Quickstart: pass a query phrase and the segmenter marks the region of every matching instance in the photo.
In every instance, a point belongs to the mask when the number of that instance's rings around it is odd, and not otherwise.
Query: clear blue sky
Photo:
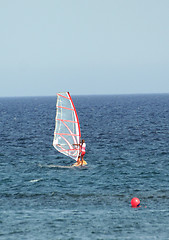
[[[53,0],[0,0],[0,97],[7,96],[54,96],[57,92],[64,91],[68,91],[72,94],[119,94],[142,93],[169,93],[169,0]]]

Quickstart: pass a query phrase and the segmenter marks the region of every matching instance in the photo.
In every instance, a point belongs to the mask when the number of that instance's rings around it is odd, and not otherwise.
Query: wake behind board
[[[57,165],[46,165],[50,168],[73,168],[73,166],[69,165],[71,166],[67,166]]]
[[[75,164],[66,166],[62,165],[56,165],[52,164],[48,165],[43,165],[39,164],[40,167],[55,168],[69,169],[74,168],[84,168],[85,167],[86,169],[86,165],[80,166],[82,165],[73,165]]]
[[[56,165],[52,164],[48,165],[43,165],[39,164],[40,167],[53,168],[73,168],[73,166],[71,165],[67,166],[61,165]]]

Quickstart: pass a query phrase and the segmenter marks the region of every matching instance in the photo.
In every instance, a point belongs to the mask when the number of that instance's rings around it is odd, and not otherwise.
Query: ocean
[[[24,97],[0,98],[0,240],[7,240],[47,240],[61,240],[100,239],[109,240],[128,239],[147,240],[156,239],[165,240],[169,239],[169,94],[146,94],[148,95],[72,96],[79,118],[82,135],[86,143],[86,151],[85,159],[88,163],[87,167],[81,168],[58,168],[50,167],[51,164],[64,166],[74,164],[72,160],[56,151],[52,145],[56,110],[56,97]],[[130,202],[133,197],[139,198],[141,202],[141,208],[132,208]]]

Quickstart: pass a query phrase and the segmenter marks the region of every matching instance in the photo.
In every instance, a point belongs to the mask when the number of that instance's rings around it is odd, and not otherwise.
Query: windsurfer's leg
[[[78,166],[80,164],[80,160],[81,156],[79,155],[77,162]]]
[[[85,154],[84,152],[81,156],[81,164],[83,167],[83,163],[84,159],[83,159]]]

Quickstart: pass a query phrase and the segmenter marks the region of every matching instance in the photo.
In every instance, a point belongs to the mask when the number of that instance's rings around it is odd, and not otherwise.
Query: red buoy
[[[138,198],[134,197],[131,201],[131,206],[134,208],[136,208],[140,206],[140,200]]]

